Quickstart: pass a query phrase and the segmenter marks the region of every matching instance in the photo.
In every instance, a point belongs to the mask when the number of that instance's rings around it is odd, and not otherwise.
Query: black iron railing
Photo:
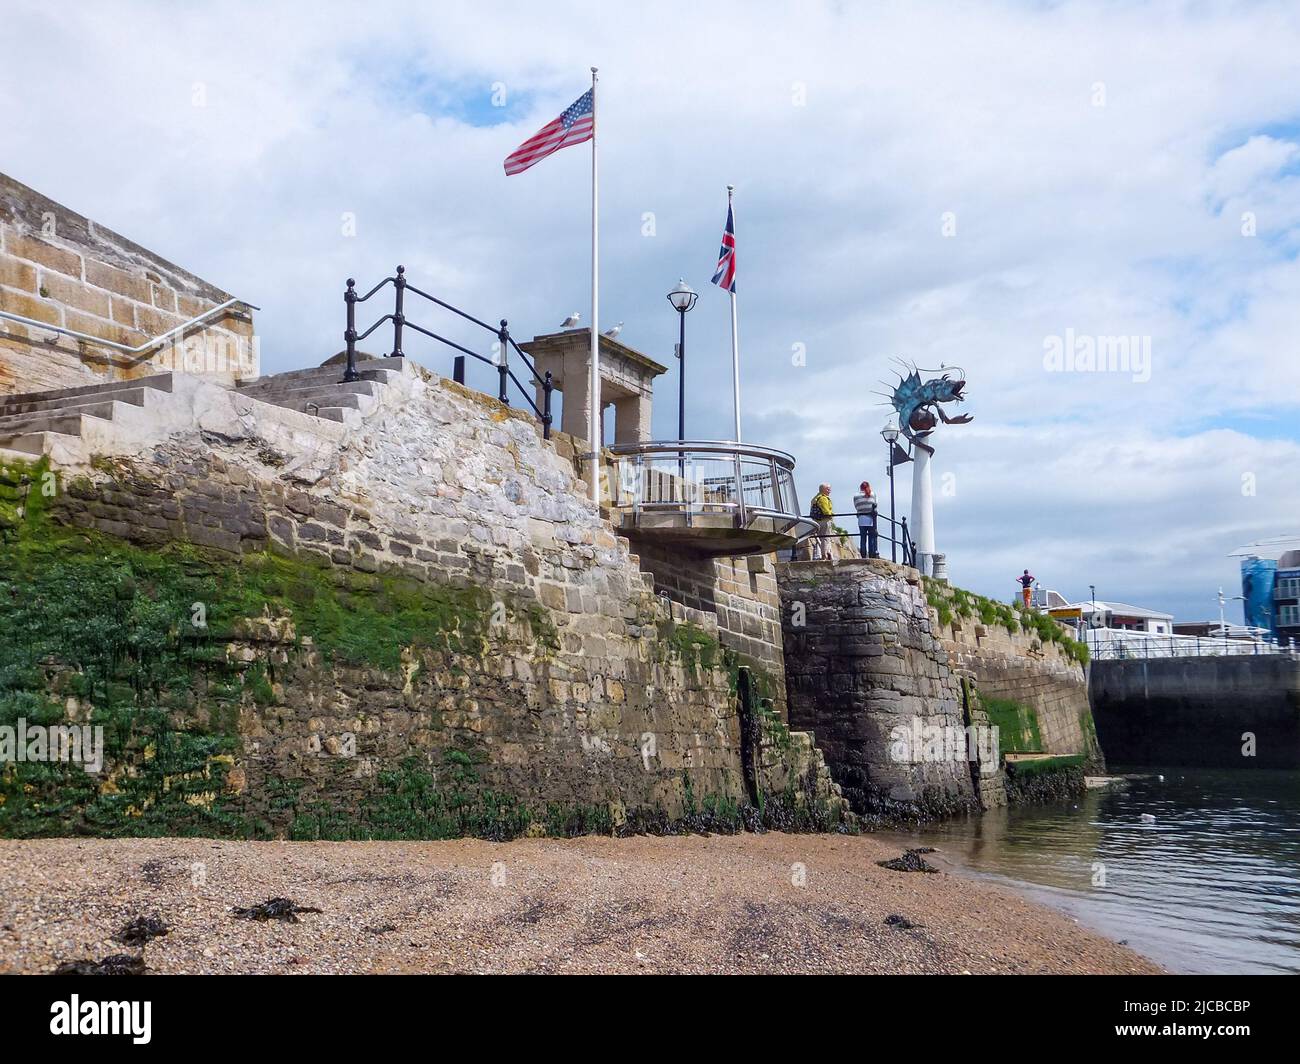
[[[403,330],[408,327],[461,353],[454,358],[453,379],[464,385],[465,355],[495,367],[499,380],[497,399],[503,404],[510,405],[508,388],[511,380],[542,423],[544,439],[551,437],[553,377],[549,371],[539,379],[534,365],[510,334],[506,318],[501,320],[497,328],[410,284],[406,279],[404,266],[398,265],[395,276],[385,278],[364,295],[356,294],[354,279],[348,277],[344,296],[347,314],[347,326],[344,334],[347,360],[343,383],[361,379],[356,367],[356,346],[387,321],[393,324],[393,349],[387,357],[403,358]],[[408,291],[464,319],[494,335],[497,341],[497,358],[487,357],[407,319],[405,312],[405,295]],[[363,332],[358,333],[356,326],[356,305],[365,302],[390,283],[395,289],[394,311],[382,316]],[[540,408],[510,367],[509,354],[512,348],[532,376],[532,383],[541,389],[542,403]]]
[[[891,547],[891,557],[896,561],[901,553],[902,564],[915,567],[916,563],[915,545],[910,536],[906,517],[895,519],[876,513],[877,533],[877,547],[881,541],[889,543]],[[852,518],[855,524],[842,535],[835,531],[825,534],[815,533],[807,538],[834,539],[849,537],[859,533],[855,522],[858,516],[857,511],[849,513],[833,513],[829,519],[842,518]]]

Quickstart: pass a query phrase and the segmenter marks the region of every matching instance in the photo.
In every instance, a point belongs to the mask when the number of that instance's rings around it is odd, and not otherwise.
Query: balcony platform
[[[727,441],[649,441],[612,447],[616,459],[611,474],[611,517],[621,532],[708,556],[729,557],[788,550],[816,529],[813,521],[801,515],[793,478],[794,458],[778,450]]]

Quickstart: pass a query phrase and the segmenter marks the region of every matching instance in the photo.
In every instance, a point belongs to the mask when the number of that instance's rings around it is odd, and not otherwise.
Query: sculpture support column
[[[913,539],[917,556],[917,568],[924,575],[933,575],[933,557],[935,549],[932,485],[930,466],[931,455],[923,446],[914,446],[913,477],[909,531]]]

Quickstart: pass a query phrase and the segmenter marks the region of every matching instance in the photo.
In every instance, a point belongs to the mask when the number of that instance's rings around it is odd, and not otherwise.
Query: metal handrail
[[[177,333],[181,333],[209,317],[236,305],[243,306],[251,310],[261,311],[260,307],[239,299],[233,298],[198,315],[178,326],[136,347],[132,347],[74,330],[29,318],[6,311],[0,310],[0,317],[43,330],[51,331],[72,337],[82,341],[96,343],[130,354],[142,353],[161,343]]]
[[[554,386],[550,372],[539,378],[534,364],[511,337],[506,319],[501,319],[499,327],[495,327],[410,284],[405,275],[405,266],[398,265],[394,276],[384,278],[364,295],[356,294],[354,279],[348,277],[344,295],[347,317],[345,333],[346,359],[343,382],[359,380],[356,365],[356,344],[371,334],[382,324],[392,321],[394,333],[393,349],[387,357],[404,358],[402,346],[403,330],[406,326],[461,353],[454,359],[453,380],[464,385],[464,357],[469,356],[494,367],[499,375],[498,401],[509,406],[508,382],[513,381],[542,424],[544,438],[550,439],[552,422],[551,399]],[[500,360],[488,358],[450,339],[408,320],[404,312],[404,297],[408,291],[453,313],[494,335],[499,344]],[[355,313],[356,304],[365,302],[390,283],[395,289],[393,312],[382,316],[363,332],[357,332]],[[542,391],[542,407],[538,406],[509,365],[509,350],[515,350]]]
[[[884,515],[876,511],[877,528],[882,521],[891,526],[888,534],[878,534],[878,539],[887,541],[901,550],[904,565],[916,567],[915,544],[910,538],[907,517],[895,518]],[[860,516],[857,511],[841,513],[832,513],[829,518],[855,518]],[[843,538],[840,533],[831,533],[824,536],[817,534],[808,538],[822,538],[826,539]],[[852,530],[844,530],[847,535],[853,535]]]
[[[793,456],[783,451],[751,444],[731,441],[673,441],[643,441],[634,443],[613,445],[608,449],[614,454],[620,456],[651,452],[696,452],[719,453],[729,455],[737,454],[750,457],[775,460],[792,473],[795,463]]]
[[[1084,627],[1081,638],[1088,646],[1092,660],[1134,660],[1152,658],[1166,658],[1275,655],[1296,652],[1272,641],[1175,635],[1171,634]]]

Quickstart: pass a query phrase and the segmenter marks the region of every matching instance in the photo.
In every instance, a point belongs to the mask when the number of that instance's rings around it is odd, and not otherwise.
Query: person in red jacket
[[[1026,568],[1020,576],[1016,578],[1021,585],[1023,604],[1027,609],[1032,605],[1032,590],[1035,578]]]

